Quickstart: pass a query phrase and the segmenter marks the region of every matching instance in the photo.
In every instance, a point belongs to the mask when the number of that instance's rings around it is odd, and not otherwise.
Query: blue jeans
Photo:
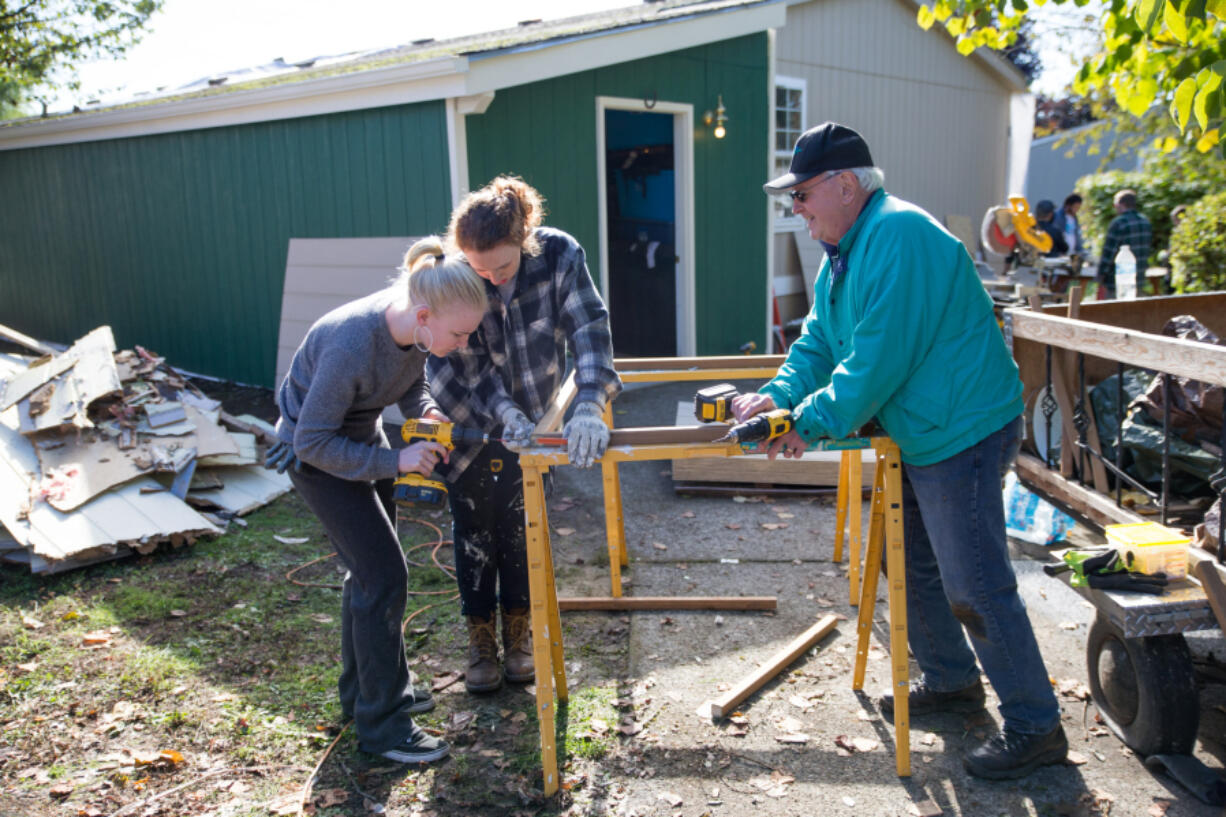
[[[1059,724],[1060,711],[1024,605],[1018,593],[1006,540],[1001,480],[1019,452],[1020,417],[969,448],[945,460],[928,466],[904,465],[903,495],[909,643],[928,687],[938,691],[952,691],[972,685],[979,676],[976,655],[1001,702],[999,709],[1007,729],[1022,733],[1046,734]]]

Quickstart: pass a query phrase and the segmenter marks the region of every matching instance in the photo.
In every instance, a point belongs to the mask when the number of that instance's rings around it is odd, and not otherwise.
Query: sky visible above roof
[[[353,0],[342,7],[331,0],[169,0],[153,19],[145,39],[122,60],[92,63],[81,68],[82,90],[58,97],[48,111],[54,113],[120,104],[143,98],[173,96],[254,81],[290,81],[297,75],[340,72],[395,62],[411,62],[445,55],[487,51],[693,13],[749,4],[762,0],[661,0],[635,3],[631,0],[519,0],[509,3],[490,0],[448,0],[444,2],[406,2],[402,0]]]

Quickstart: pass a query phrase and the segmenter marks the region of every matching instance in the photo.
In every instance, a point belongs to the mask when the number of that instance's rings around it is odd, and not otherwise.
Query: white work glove
[[[535,429],[535,425],[519,408],[512,405],[502,413],[499,419],[503,427],[502,441],[504,445],[512,448],[530,444],[532,435]]]
[[[564,428],[563,433],[567,441],[568,458],[571,464],[581,468],[588,468],[605,453],[609,439],[609,429],[603,420],[601,407],[594,402],[586,401],[577,404],[570,420]]]

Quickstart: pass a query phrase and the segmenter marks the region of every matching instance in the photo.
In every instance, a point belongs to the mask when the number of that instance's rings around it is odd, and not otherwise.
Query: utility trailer
[[[1041,494],[1100,528],[1109,524],[1153,521],[1123,505],[1124,485],[1149,495],[1161,522],[1166,524],[1177,499],[1170,490],[1169,442],[1163,443],[1161,491],[1143,486],[1121,470],[1123,400],[1118,400],[1113,458],[1102,456],[1103,448],[1089,404],[1090,386],[1133,366],[1163,375],[1164,433],[1169,427],[1170,396],[1177,377],[1226,387],[1226,347],[1164,336],[1160,330],[1173,316],[1192,315],[1221,338],[1226,338],[1226,292],[1080,304],[1074,291],[1068,303],[1046,305],[1033,301],[1030,309],[1016,308],[1005,311],[1003,327],[1023,379],[1030,450],[1019,455],[1016,469],[1020,480]],[[1172,583],[1160,597],[1125,591],[1077,588],[1097,611],[1085,643],[1090,692],[1107,725],[1137,754],[1190,754],[1196,741],[1200,712],[1191,654],[1184,633],[1226,627],[1226,552],[1219,523],[1216,554],[1192,547],[1187,579]],[[1220,498],[1226,493],[1226,444],[1217,446],[1218,466],[1209,483]],[[1057,435],[1067,442],[1055,452]]]

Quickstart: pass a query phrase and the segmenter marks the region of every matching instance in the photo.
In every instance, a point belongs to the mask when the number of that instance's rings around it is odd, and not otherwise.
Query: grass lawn
[[[542,798],[535,700],[526,687],[509,687],[488,696],[469,696],[458,679],[467,643],[451,576],[432,563],[432,552],[444,565],[452,563],[450,545],[435,547],[440,535],[427,526],[401,520],[401,534],[411,565],[409,614],[420,610],[406,626],[406,648],[414,671],[437,688],[438,707],[418,722],[445,735],[453,747],[452,759],[430,768],[407,767],[358,751],[352,730],[342,720],[335,689],[339,668],[340,566],[330,549],[319,523],[293,492],[251,515],[225,535],[189,546],[42,578],[16,566],[0,566],[0,817],[298,814],[300,795],[318,766],[305,812],[320,815],[427,815],[600,813],[608,782],[601,762],[619,750],[616,733],[627,639],[603,636],[607,616],[567,614],[563,634],[572,645],[600,641],[623,645],[584,658],[602,663],[601,682],[572,688],[570,704],[559,712],[563,790],[557,798]],[[420,515],[446,533],[451,520],[440,510]]]

